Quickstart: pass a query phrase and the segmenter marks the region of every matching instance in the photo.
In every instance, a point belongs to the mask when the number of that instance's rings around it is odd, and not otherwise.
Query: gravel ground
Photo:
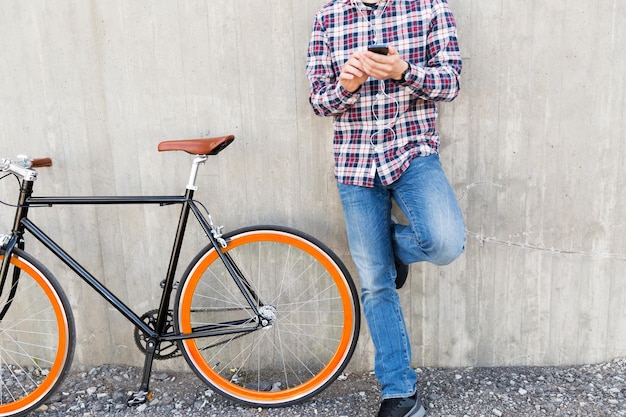
[[[626,416],[626,357],[602,364],[571,367],[539,367],[499,368],[418,369],[420,376],[419,391],[423,402],[429,411],[428,416],[452,417],[532,416],[590,416],[599,417]],[[225,416],[246,417],[321,417],[375,416],[380,400],[379,387],[372,373],[347,373],[315,398],[297,406],[277,409],[252,408],[238,405],[218,395],[204,385],[191,373],[153,373],[154,398],[147,404],[129,409],[125,404],[129,391],[136,389],[141,369],[133,367],[104,366],[70,374],[60,389],[39,411],[31,414],[38,417],[135,416],[166,417],[186,416],[201,417]]]

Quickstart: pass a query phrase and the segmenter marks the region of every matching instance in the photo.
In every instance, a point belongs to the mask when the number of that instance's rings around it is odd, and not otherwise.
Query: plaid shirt
[[[439,153],[439,135],[436,129],[437,101],[451,101],[457,96],[462,65],[458,44],[454,18],[446,0],[389,0],[385,8],[384,0],[375,8],[363,6],[360,0],[331,0],[316,14],[308,50],[307,73],[310,83],[310,102],[317,115],[334,117],[334,142],[335,176],[339,182],[372,187],[377,173],[385,185],[394,183],[414,158]],[[354,94],[345,90],[339,82],[339,74],[353,52],[364,50],[375,42],[394,45],[402,58],[410,64],[410,70],[403,83],[392,80],[380,81],[370,77]]]

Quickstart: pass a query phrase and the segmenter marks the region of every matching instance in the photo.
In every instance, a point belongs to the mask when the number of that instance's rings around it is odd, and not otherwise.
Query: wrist
[[[411,66],[407,61],[403,61],[405,65],[403,66],[403,70],[401,74],[397,77],[394,78],[394,80],[399,82],[402,83],[406,82],[406,79],[411,70]]]
[[[341,88],[346,92],[352,94],[358,91],[361,87],[361,85],[349,84],[340,83]]]

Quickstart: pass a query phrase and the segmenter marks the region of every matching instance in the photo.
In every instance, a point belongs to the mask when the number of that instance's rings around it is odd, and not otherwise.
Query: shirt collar
[[[363,0],[340,0],[339,2],[347,5],[351,5],[353,1],[361,2]],[[382,0],[381,3],[383,5],[391,0]],[[372,2],[374,1],[372,0],[367,0]]]

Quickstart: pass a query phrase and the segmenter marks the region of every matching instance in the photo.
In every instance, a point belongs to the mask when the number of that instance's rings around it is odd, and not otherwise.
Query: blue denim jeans
[[[416,391],[417,375],[411,366],[411,347],[395,283],[396,272],[394,264],[394,254],[405,264],[425,261],[438,265],[446,265],[460,256],[464,249],[465,239],[465,229],[462,214],[455,195],[442,169],[438,155],[414,158],[409,167],[395,183],[384,187],[377,176],[374,188],[349,185],[338,183],[339,192],[343,208],[351,254],[356,265],[361,287],[361,301],[375,349],[375,373],[382,387],[383,399],[410,396]],[[395,200],[408,219],[409,225],[391,224],[391,198]]]

